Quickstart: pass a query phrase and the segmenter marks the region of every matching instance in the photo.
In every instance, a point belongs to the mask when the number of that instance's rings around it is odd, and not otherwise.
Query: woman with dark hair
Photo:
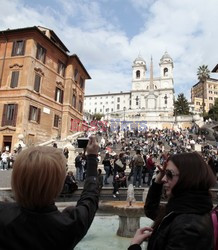
[[[200,155],[196,152],[184,153],[171,156],[163,167],[159,167],[159,172],[152,184],[149,190],[144,207],[146,216],[154,220],[152,228],[139,229],[132,241],[132,245],[128,249],[133,250],[141,249],[140,245],[143,240],[149,239],[147,250],[165,250],[171,249],[176,250],[182,249],[191,250],[195,249],[200,250],[210,250],[214,249],[213,242],[213,227],[210,212],[213,206],[211,196],[209,189],[215,185],[215,177],[211,169]],[[160,205],[160,201],[162,193],[162,186],[164,189],[165,193],[168,198],[168,202],[165,207]]]

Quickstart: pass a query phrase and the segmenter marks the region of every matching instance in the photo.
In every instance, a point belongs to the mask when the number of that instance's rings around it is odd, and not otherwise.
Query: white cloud
[[[42,6],[33,7],[31,1],[23,0],[0,0],[1,12],[0,20],[1,26],[1,30],[9,28],[28,27],[36,25],[41,25],[53,29],[70,51],[71,54],[76,53],[79,57],[93,79],[87,82],[86,94],[105,92],[126,91],[131,89],[132,61],[140,54],[146,60],[148,68],[151,54],[153,57],[155,76],[159,76],[159,71],[158,62],[166,49],[174,60],[174,80],[176,93],[184,92],[190,98],[190,89],[197,81],[196,72],[199,65],[206,64],[211,69],[218,63],[216,55],[217,55],[218,34],[216,31],[218,4],[218,0],[210,0],[206,2],[202,0],[133,0],[125,1],[123,5],[126,8],[136,8],[142,22],[138,24],[140,32],[133,37],[127,37],[128,21],[128,15],[126,18],[126,27],[122,31],[119,24],[119,17],[112,8],[107,10],[105,6],[112,6],[118,0],[103,0],[99,1],[89,0],[71,1],[59,0],[50,4],[45,2]],[[107,17],[103,14],[106,10],[108,14]],[[121,8],[120,13],[124,13]]]

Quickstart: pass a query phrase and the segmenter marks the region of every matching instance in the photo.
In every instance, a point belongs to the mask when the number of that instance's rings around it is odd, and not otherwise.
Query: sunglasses
[[[174,176],[179,176],[179,174],[175,174],[172,170],[166,169],[165,172],[166,177],[168,180],[172,180]]]

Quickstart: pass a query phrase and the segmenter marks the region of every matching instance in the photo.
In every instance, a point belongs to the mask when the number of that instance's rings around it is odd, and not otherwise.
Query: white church
[[[90,114],[100,113],[104,115],[104,119],[110,121],[117,120],[125,122],[125,124],[132,123],[139,123],[139,126],[144,126],[148,128],[157,128],[161,129],[166,128],[174,128],[178,119],[181,119],[180,124],[181,127],[186,127],[190,126],[190,118],[173,117],[174,103],[174,88],[173,71],[174,65],[171,57],[166,51],[159,61],[160,76],[156,78],[153,74],[153,63],[152,58],[150,64],[150,75],[148,72],[146,62],[140,55],[135,59],[132,66],[132,90],[129,92],[112,93],[92,95],[85,95],[84,111]]]

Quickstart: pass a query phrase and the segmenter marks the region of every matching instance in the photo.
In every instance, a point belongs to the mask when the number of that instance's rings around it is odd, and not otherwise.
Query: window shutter
[[[5,126],[6,122],[7,108],[8,105],[6,104],[4,104],[3,112],[2,121],[2,126]]]
[[[58,89],[56,86],[55,93],[55,101],[59,101],[57,99],[57,95]]]
[[[37,45],[36,58],[39,59],[40,47],[38,43]]]
[[[19,72],[20,71],[13,71],[12,74],[11,78],[11,82],[10,87],[13,88],[17,87],[18,86]]]
[[[29,115],[28,120],[31,120],[32,108],[32,106],[30,104],[29,111]]]
[[[43,48],[43,62],[45,65],[46,57],[46,51],[47,53],[46,49]]]
[[[38,108],[37,111],[38,111],[37,122],[40,123],[41,113],[41,109]]]
[[[26,41],[23,41],[22,50],[21,55],[24,55],[25,53],[25,49]]]
[[[60,70],[61,64],[60,66],[60,61],[58,61],[58,71],[57,69],[58,74],[60,74]]]
[[[15,54],[16,48],[16,41],[13,42],[12,54],[10,55],[14,56],[16,53]]]
[[[61,102],[63,105],[63,100],[64,92],[65,91],[61,90],[60,100],[60,104]]]
[[[59,117],[60,116],[56,115],[54,117],[54,127],[57,127],[58,129],[59,125]]]
[[[41,77],[39,74],[35,74],[34,90],[37,92],[39,92],[40,87]]]
[[[14,104],[14,111],[12,123],[12,126],[16,127],[16,123],[18,108],[18,104]]]

